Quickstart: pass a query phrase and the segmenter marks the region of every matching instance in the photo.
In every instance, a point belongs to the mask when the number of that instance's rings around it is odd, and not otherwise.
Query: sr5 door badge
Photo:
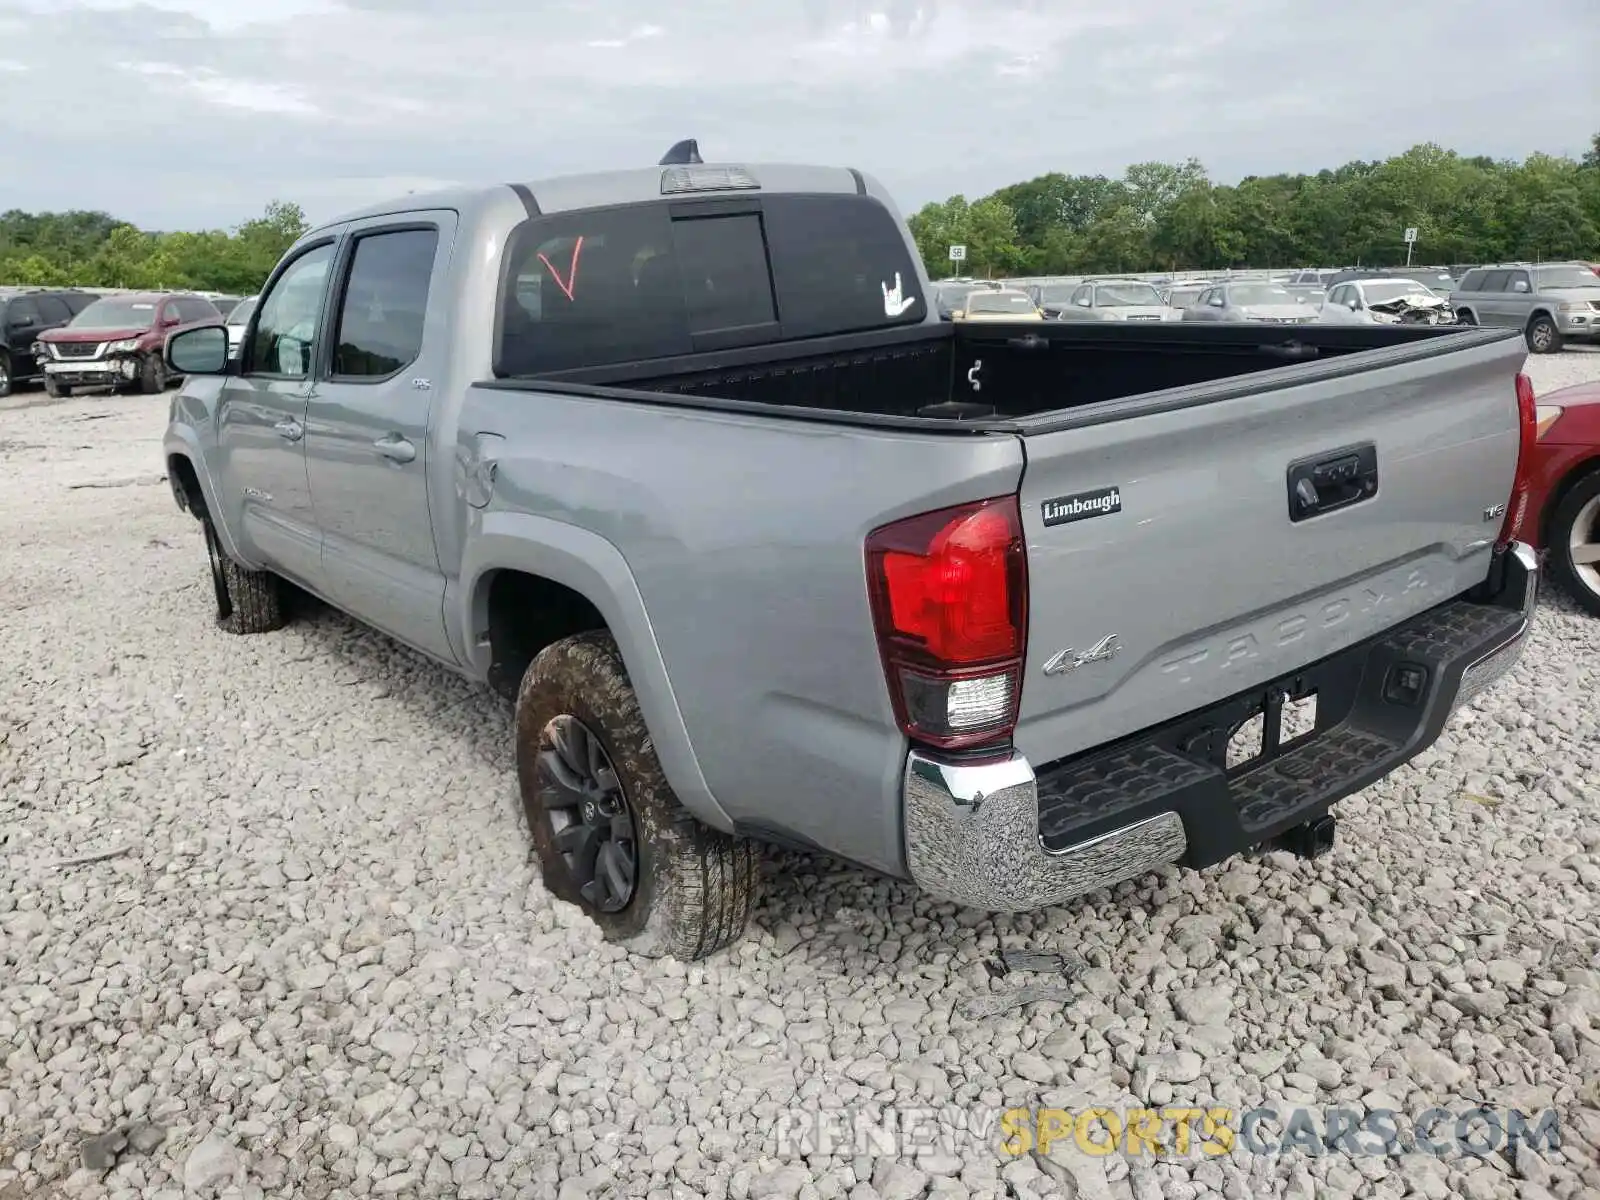
[[[1088,664],[1111,659],[1119,653],[1122,648],[1118,634],[1113,633],[1105,636],[1088,649],[1079,651],[1069,647],[1054,654],[1044,664],[1043,671],[1046,676],[1065,674]]]

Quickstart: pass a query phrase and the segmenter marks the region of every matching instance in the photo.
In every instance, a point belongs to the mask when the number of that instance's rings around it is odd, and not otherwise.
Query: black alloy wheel
[[[537,759],[538,799],[553,836],[553,845],[562,855],[573,884],[584,901],[603,913],[621,912],[632,900],[639,875],[639,851],[633,816],[609,753],[597,735],[574,716],[562,713],[548,722],[542,731]]]

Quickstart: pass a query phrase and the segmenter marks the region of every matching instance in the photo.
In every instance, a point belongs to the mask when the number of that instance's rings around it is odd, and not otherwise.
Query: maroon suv
[[[83,309],[67,325],[41,333],[34,347],[49,396],[65,396],[77,390],[116,391],[136,386],[146,394],[161,393],[170,382],[163,359],[163,347],[169,334],[192,325],[221,321],[221,315],[209,301],[194,295],[166,293],[128,293],[104,296]]]

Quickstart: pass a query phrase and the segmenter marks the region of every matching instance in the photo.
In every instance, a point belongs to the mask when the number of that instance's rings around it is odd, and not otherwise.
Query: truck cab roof
[[[405,195],[350,211],[318,226],[318,231],[351,221],[422,209],[449,209],[468,215],[503,200],[508,188],[516,194],[532,216],[714,194],[738,195],[771,192],[829,194],[874,194],[883,199],[887,194],[860,172],[850,168],[778,163],[704,163],[671,165],[549,177],[536,180],[451,188]]]

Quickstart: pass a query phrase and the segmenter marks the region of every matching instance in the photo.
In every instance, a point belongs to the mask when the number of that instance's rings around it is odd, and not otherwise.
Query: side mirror
[[[1513,290],[1518,293],[1527,293],[1531,290],[1528,282],[1521,280],[1517,280],[1513,285]]]
[[[179,375],[221,375],[227,373],[229,362],[229,338],[225,327],[220,324],[190,329],[169,336],[166,342],[164,356],[169,370]]]
[[[1348,309],[1353,312],[1359,310],[1360,306],[1360,301],[1356,298],[1351,298],[1345,302]]]

